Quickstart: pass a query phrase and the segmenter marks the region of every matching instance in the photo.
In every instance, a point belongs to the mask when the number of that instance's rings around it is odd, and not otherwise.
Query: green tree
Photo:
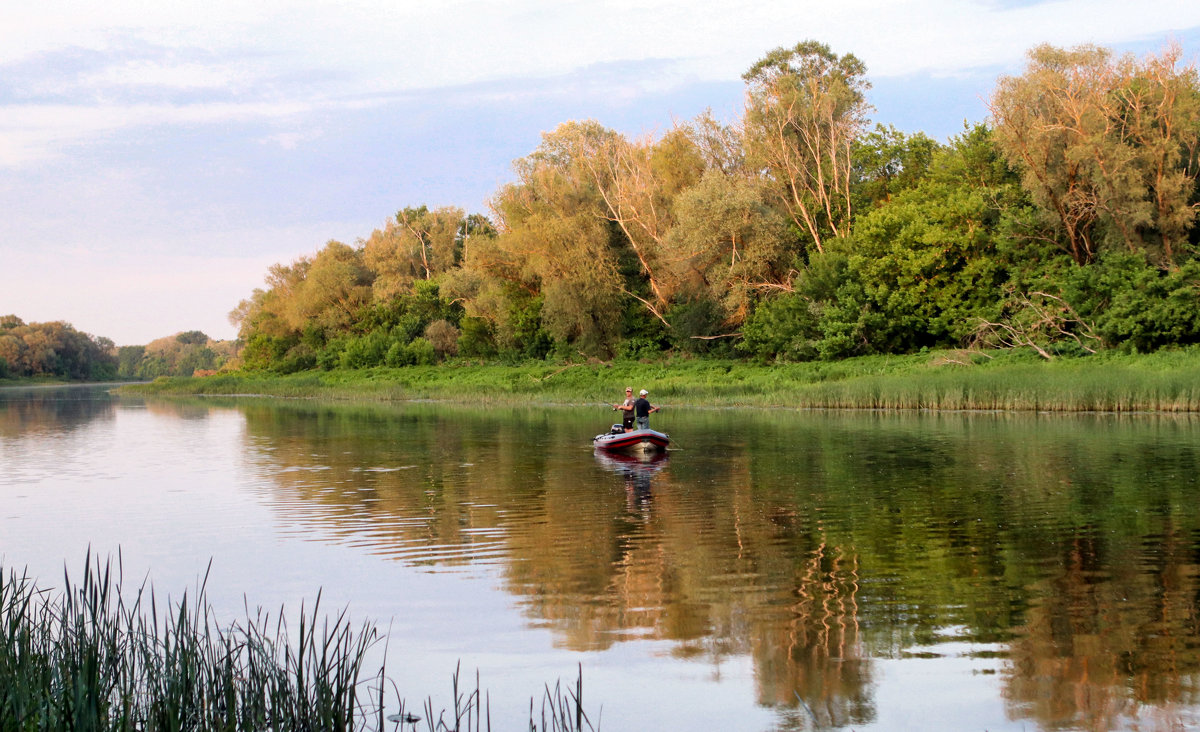
[[[442,207],[432,211],[423,206],[402,208],[382,230],[376,230],[364,243],[364,263],[374,274],[374,287],[377,298],[386,299],[410,290],[416,280],[428,280],[455,267],[460,261],[465,244],[471,236],[485,234],[490,227],[485,220],[467,220],[462,209],[455,207]]]
[[[788,220],[764,200],[766,196],[762,183],[751,178],[728,176],[716,170],[709,170],[700,181],[679,195],[675,203],[678,219],[668,238],[668,248],[674,259],[682,292],[691,300],[704,299],[717,304],[723,311],[722,323],[735,328],[743,322],[760,293],[788,290],[795,271]]]
[[[814,254],[795,281],[795,293],[780,303],[763,302],[748,325],[743,349],[760,357],[835,358],[872,353],[903,352],[926,347],[963,345],[972,338],[979,319],[997,318],[1014,259],[1005,247],[1005,217],[1009,211],[1019,211],[1024,200],[1015,176],[1007,169],[985,126],[975,126],[934,152],[916,180],[878,200],[872,208],[860,211],[852,237],[832,240],[825,252]]]
[[[623,247],[620,231],[613,226],[586,159],[615,135],[594,122],[570,122],[545,135],[537,151],[515,163],[519,182],[504,186],[492,200],[501,233],[487,252],[481,253],[476,265],[494,277],[503,278],[541,299],[540,316],[543,325],[556,341],[589,354],[613,354],[620,335],[617,326],[625,284],[621,274]],[[492,312],[501,318],[513,314],[512,308],[501,306]],[[490,288],[485,294],[503,300],[504,291]],[[499,322],[499,332],[511,329]]]
[[[799,293],[790,292],[779,294],[760,303],[743,326],[744,339],[736,345],[738,350],[764,360],[777,359],[783,361],[810,361],[817,356],[816,342],[819,338],[818,321],[810,299]]]
[[[1200,344],[1200,261],[1191,259],[1176,267],[1162,267],[1148,261],[1143,254],[1116,251],[1103,253],[1092,265],[1073,269],[1062,282],[1062,299],[1071,305],[1105,345],[1135,352],[1149,352],[1167,346]]]
[[[870,211],[872,207],[887,203],[898,193],[916,186],[929,172],[935,155],[941,146],[923,133],[906,134],[892,126],[877,124],[874,129],[857,140],[852,151],[852,195],[854,209],[859,217]]]
[[[175,336],[176,339],[179,343],[187,345],[205,345],[210,340],[208,336],[201,331],[195,330],[191,331],[183,332]]]
[[[827,238],[849,235],[852,212],[852,152],[856,139],[862,134],[870,107],[864,94],[871,87],[865,76],[866,66],[852,54],[836,56],[826,44],[806,40],[791,48],[774,49],[742,75],[748,86],[745,120],[745,151],[752,167],[766,168],[775,184],[773,190],[778,202],[800,231],[807,235],[818,252],[822,250]]]
[[[1180,66],[1180,50],[1176,47],[1140,60],[1128,55],[1115,60],[1110,50],[1085,44],[1069,51],[1044,45],[1031,50],[1025,74],[1001,79],[990,102],[998,142],[1010,162],[1021,171],[1023,182],[1042,212],[1042,220],[1077,264],[1092,262],[1104,244],[1148,253],[1169,263],[1188,248],[1188,234],[1196,220],[1195,192],[1200,166],[1200,88],[1194,66]]]
[[[355,322],[361,310],[371,301],[373,274],[364,264],[362,251],[336,241],[330,241],[313,259],[302,282],[296,289],[287,312],[288,322],[293,332],[300,332],[308,321],[312,321],[328,331],[344,330]]]
[[[50,376],[74,380],[103,380],[115,378],[117,370],[116,348],[111,340],[80,332],[66,322],[26,323],[14,315],[0,317],[0,358],[5,362],[6,373],[15,376]]]

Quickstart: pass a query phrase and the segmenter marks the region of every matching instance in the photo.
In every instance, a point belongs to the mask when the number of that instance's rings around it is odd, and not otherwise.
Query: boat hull
[[[660,452],[666,450],[670,440],[667,434],[647,429],[628,432],[603,434],[595,436],[593,443],[595,448],[610,452],[636,453],[651,452]]]

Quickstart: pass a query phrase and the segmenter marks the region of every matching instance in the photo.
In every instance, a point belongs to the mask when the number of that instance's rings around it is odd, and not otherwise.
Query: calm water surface
[[[594,407],[476,409],[441,405],[357,406],[259,400],[143,401],[92,388],[0,389],[0,559],[54,587],[66,569],[77,575],[87,552],[121,558],[129,586],[148,578],[160,595],[181,596],[209,572],[208,595],[218,613],[234,618],[258,607],[294,615],[314,602],[374,622],[388,634],[388,671],[407,699],[449,705],[450,678],[458,663],[489,692],[495,729],[521,729],[544,685],[572,681],[582,664],[585,707],[604,729],[1105,730],[1187,729],[1200,723],[1200,421],[1189,417],[866,413],[667,409],[655,417],[681,448],[654,462],[629,461],[593,454],[589,440],[612,416]]]

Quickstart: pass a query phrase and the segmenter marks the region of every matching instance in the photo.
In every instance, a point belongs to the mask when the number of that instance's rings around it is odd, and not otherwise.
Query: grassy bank
[[[409,711],[382,669],[365,669],[369,648],[383,640],[371,624],[351,628],[344,612],[331,618],[321,617],[319,598],[307,615],[302,607],[298,629],[289,630],[286,619],[259,613],[227,626],[217,622],[205,601],[203,584],[191,598],[165,608],[157,605],[153,591],[145,587],[129,592],[122,586],[120,566],[87,560],[80,581],[66,577],[59,592],[45,591],[26,575],[0,569],[0,730],[170,731],[175,730],[373,730],[396,729],[480,732],[491,728],[490,711],[476,679],[475,691],[460,690],[457,670],[453,677],[453,707],[437,711],[432,699]],[[540,713],[541,729],[571,732],[595,728],[582,709],[582,672],[573,687],[547,686]],[[529,729],[537,722],[531,699]]]
[[[283,376],[237,373],[194,379],[167,379],[123,388],[136,393],[250,395],[380,401],[424,399],[492,403],[587,403],[616,401],[625,385],[650,389],[652,402],[663,404],[811,408],[1098,411],[1200,411],[1200,349],[1142,355],[1104,354],[1048,362],[1030,354],[1007,352],[988,354],[954,351],[797,364],[761,365],[740,362],[685,360],[657,363],[627,362],[580,364],[533,363],[515,366],[461,364],[354,371],[307,372]]]

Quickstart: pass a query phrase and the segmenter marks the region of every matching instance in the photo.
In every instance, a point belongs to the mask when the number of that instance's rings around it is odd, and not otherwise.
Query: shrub
[[[785,293],[760,303],[743,327],[744,338],[736,347],[742,352],[765,359],[778,359],[790,361],[808,361],[816,358],[817,352],[813,342],[818,335],[817,320],[807,299],[794,293]]]
[[[487,321],[481,318],[466,317],[461,320],[461,328],[457,344],[459,354],[465,357],[476,357],[485,358],[494,356],[497,351],[493,333]]]
[[[447,320],[440,319],[432,322],[426,327],[424,336],[432,345],[439,358],[443,358],[448,355],[452,356],[458,354],[458,341],[461,331]]]

